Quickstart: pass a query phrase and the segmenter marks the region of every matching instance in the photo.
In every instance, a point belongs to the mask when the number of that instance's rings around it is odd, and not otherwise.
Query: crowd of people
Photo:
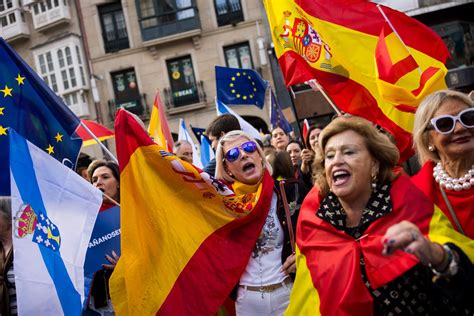
[[[421,170],[410,178],[399,164],[400,154],[392,138],[365,119],[349,115],[337,116],[326,126],[312,125],[304,140],[294,139],[280,127],[273,128],[269,144],[261,143],[240,130],[239,122],[233,115],[225,114],[214,119],[206,131],[217,157],[203,170],[219,180],[255,193],[266,172],[273,177],[274,190],[266,219],[244,272],[231,295],[235,301],[236,315],[268,315],[297,314],[302,311],[318,310],[324,315],[472,315],[474,311],[474,189],[474,103],[468,96],[460,92],[441,90],[427,97],[417,109],[413,132],[414,143]],[[0,287],[2,300],[0,315],[15,315],[13,284],[11,231],[8,224],[11,219],[6,200],[0,202],[0,268],[2,272]],[[84,176],[104,193],[102,211],[120,202],[120,174],[116,163],[99,160],[92,162]],[[114,252],[106,255],[110,264],[96,274],[89,311],[105,314],[114,312],[107,289],[108,280],[120,256]],[[189,142],[180,141],[175,144],[174,153],[183,160],[192,163],[192,151]]]

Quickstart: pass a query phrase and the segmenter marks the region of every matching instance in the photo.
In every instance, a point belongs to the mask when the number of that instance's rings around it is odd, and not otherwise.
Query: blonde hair
[[[430,160],[436,162],[440,161],[440,158],[436,151],[431,151],[428,149],[429,143],[429,133],[430,122],[436,112],[445,102],[453,100],[462,102],[469,107],[474,107],[474,103],[466,94],[451,90],[441,90],[427,96],[418,107],[415,116],[413,132],[413,137],[414,147],[418,155],[418,159],[421,165]]]
[[[380,183],[393,180],[395,176],[393,169],[396,165],[400,156],[397,148],[387,135],[376,129],[372,123],[365,119],[354,116],[341,116],[333,120],[329,125],[324,128],[319,136],[319,140],[318,144],[319,150],[313,163],[314,179],[316,184],[319,188],[322,195],[325,196],[329,191],[329,186],[325,174],[325,159],[324,154],[325,148],[330,138],[345,131],[352,130],[364,138],[366,146],[370,154],[379,164],[379,171],[377,177]]]
[[[236,181],[226,172],[225,167],[224,154],[225,156],[224,147],[225,143],[236,139],[240,137],[244,137],[250,141],[255,141],[251,136],[244,132],[239,130],[235,130],[227,133],[219,140],[216,152],[216,166],[215,177],[218,179],[223,179],[229,182]],[[263,168],[268,170],[269,173],[272,174],[272,168],[265,158],[263,151],[258,143],[259,142],[255,142],[257,146],[257,150],[263,162]]]

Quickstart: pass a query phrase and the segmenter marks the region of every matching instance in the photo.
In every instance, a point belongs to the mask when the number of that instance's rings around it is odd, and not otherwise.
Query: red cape
[[[414,256],[398,250],[391,256],[382,256],[382,238],[389,227],[404,220],[415,223],[426,236],[429,231],[429,226],[434,210],[433,204],[429,201],[423,193],[414,186],[406,175],[402,175],[393,182],[390,192],[393,206],[392,212],[378,219],[371,223],[361,238],[357,240],[318,217],[316,213],[320,205],[321,197],[316,187],[308,194],[301,208],[297,231],[297,241],[299,249],[306,258],[314,286],[317,290],[321,301],[320,311],[322,315],[373,315],[373,300],[362,279],[360,268],[360,258],[361,252],[365,259],[367,276],[373,288],[377,288],[393,280],[415,266],[420,261]]]

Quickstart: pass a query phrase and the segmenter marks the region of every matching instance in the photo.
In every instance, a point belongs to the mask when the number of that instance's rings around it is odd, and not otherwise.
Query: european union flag
[[[204,136],[206,139],[207,137],[205,134],[205,130],[204,128],[194,127],[190,125],[191,129],[195,136],[198,140],[200,144],[202,143],[201,140],[201,136]]]
[[[246,69],[230,68],[217,66],[215,67],[216,77],[216,82],[217,98],[225,104],[229,105],[240,104],[238,105],[247,104],[255,105],[261,109],[264,107],[266,91],[268,83],[262,79],[260,75],[255,71],[251,69]]]
[[[287,120],[283,113],[282,113],[281,109],[273,92],[272,90],[271,93],[271,97],[270,118],[271,126],[272,130],[277,127],[281,128],[287,133],[291,132],[293,129],[291,125]]]
[[[8,135],[10,126],[20,134],[61,162],[72,168],[75,166],[82,143],[81,139],[74,134],[81,121],[44,82],[1,37],[0,39],[0,152],[0,195],[10,195],[10,181]]]

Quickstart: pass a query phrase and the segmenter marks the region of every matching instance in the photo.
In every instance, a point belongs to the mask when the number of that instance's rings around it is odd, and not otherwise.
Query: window
[[[192,61],[190,56],[186,56],[180,58],[169,60],[167,62],[167,67],[171,88],[173,102],[176,107],[187,105],[199,102],[199,97],[193,67]]]
[[[33,6],[33,9],[34,15],[38,15],[54,9],[58,7],[59,7],[59,1],[55,1],[47,0],[37,3],[36,2]]]
[[[99,11],[102,29],[102,35],[103,37],[105,50],[107,53],[117,51],[124,49],[129,48],[129,43],[125,20],[120,2],[111,4],[103,5],[99,7]]]
[[[217,17],[218,26],[222,26],[230,24],[235,24],[235,23],[243,21],[243,14],[241,5],[240,0],[214,0],[215,5],[215,9]]]
[[[192,0],[146,0],[140,2],[141,24],[142,28],[147,28],[156,26],[162,24],[173,23],[177,21],[194,18],[196,15]]]
[[[143,110],[141,103],[140,93],[137,84],[136,75],[134,69],[127,69],[127,70],[116,72],[111,74],[113,85],[114,92],[115,96],[115,104],[117,108],[121,107],[126,109],[136,114],[142,114]]]
[[[248,42],[235,45],[224,47],[224,51],[226,62],[227,67],[236,68],[253,69],[253,64],[249,44]]]

